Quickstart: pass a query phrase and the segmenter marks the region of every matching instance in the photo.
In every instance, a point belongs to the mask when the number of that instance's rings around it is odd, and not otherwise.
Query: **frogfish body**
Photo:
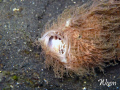
[[[75,74],[81,76],[94,73],[94,68],[99,68],[102,72],[104,67],[106,67],[106,62],[108,63],[112,61],[120,60],[120,1],[113,1],[107,0],[109,1],[104,1],[100,1],[90,2],[85,4],[81,6],[75,5],[77,6],[72,6],[67,9],[59,16],[58,17],[57,21],[44,30],[44,32],[41,37],[41,38],[38,39],[45,55],[45,64],[47,68],[52,67],[56,77],[63,77],[64,74],[70,75]]]

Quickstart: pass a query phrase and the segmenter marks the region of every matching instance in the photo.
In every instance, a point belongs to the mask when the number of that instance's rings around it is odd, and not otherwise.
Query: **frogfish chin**
[[[71,76],[75,74],[79,76],[91,75],[95,73],[95,68],[99,68],[100,71],[104,71],[103,67],[104,68],[106,67],[106,63],[109,64],[111,63],[108,63],[112,61],[116,62],[116,60],[120,60],[120,1],[112,1],[111,3],[111,0],[105,1],[104,0],[98,1],[97,0],[93,2],[92,1],[85,4],[81,6],[78,5],[69,7],[69,8],[64,10],[62,14],[58,17],[57,21],[52,24],[48,25],[49,27],[46,28],[41,36],[42,37],[38,39],[38,43],[39,41],[45,56],[45,64],[47,68],[52,67],[56,77],[63,77],[64,74]]]

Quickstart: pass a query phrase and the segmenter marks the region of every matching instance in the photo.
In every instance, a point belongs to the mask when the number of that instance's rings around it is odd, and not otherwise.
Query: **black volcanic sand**
[[[79,4],[80,5],[84,4],[88,0],[0,0],[0,90],[119,90],[120,86],[120,64],[114,66],[109,66],[106,68],[104,73],[100,72],[96,70],[97,74],[93,77],[92,76],[88,76],[85,78],[79,78],[76,76],[73,78],[64,77],[63,79],[58,79],[54,77],[54,72],[51,70],[45,69],[44,61],[44,57],[41,54],[41,48],[36,49],[38,48],[32,46],[32,42],[36,41],[34,40],[41,37],[40,36],[40,35],[46,23],[49,21],[56,19],[59,14],[66,8],[71,5]],[[106,85],[100,85],[99,79],[107,80],[109,82],[116,82],[116,85],[104,84]]]

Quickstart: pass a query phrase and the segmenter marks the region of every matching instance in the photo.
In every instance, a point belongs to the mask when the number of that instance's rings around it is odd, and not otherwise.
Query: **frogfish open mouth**
[[[57,19],[54,23],[47,26],[46,27],[43,34],[42,34],[41,38],[38,39],[45,55],[45,64],[47,68],[52,67],[56,77],[63,77],[64,74],[71,76],[74,74],[81,76],[84,76],[88,74],[93,74],[95,70],[93,69],[98,68],[102,71],[105,70],[102,68],[106,67],[106,63],[110,64],[109,62],[113,61],[116,62],[116,60],[120,60],[120,1],[106,0],[97,0],[93,2],[92,1],[85,4],[81,6],[75,5],[77,6],[72,6],[67,9],[64,10],[64,11]]]

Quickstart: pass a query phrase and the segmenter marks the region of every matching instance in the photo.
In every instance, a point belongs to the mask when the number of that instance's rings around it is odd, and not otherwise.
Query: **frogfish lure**
[[[104,1],[103,0],[97,1],[97,0],[93,2],[92,1],[85,4],[81,6],[75,5],[77,6],[72,6],[67,9],[66,8],[63,12],[57,19],[54,23],[48,25],[41,36],[42,37],[38,39],[38,43],[39,41],[45,56],[45,64],[47,68],[52,67],[56,77],[63,77],[64,74],[69,75],[69,76],[75,74],[79,76],[83,76],[94,73],[95,72],[94,68],[99,68],[102,72],[104,69],[102,68],[106,67],[106,63],[108,63],[112,61],[120,60],[120,1],[115,0],[117,1],[108,0]]]

